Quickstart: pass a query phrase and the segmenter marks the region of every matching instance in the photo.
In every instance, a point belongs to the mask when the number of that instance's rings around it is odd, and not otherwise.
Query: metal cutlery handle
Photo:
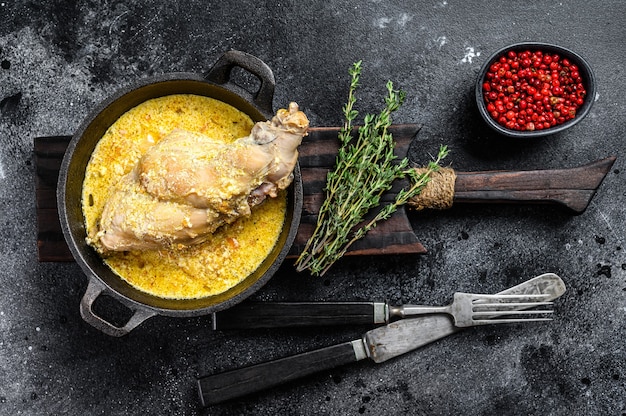
[[[395,318],[402,318],[414,315],[416,311],[421,306],[411,305],[392,306],[382,302],[245,302],[226,310],[213,314],[213,329],[219,330],[228,329],[299,327],[329,325],[340,325],[381,324],[388,323]],[[501,293],[534,295],[541,294],[548,296],[543,300],[549,300],[559,296],[566,290],[564,284],[558,276],[552,273],[547,273],[529,280]]]
[[[370,357],[377,364],[457,332],[462,329],[454,326],[451,320],[442,315],[432,315],[416,319],[406,319],[368,331],[361,340],[356,340],[284,358],[221,373],[205,376],[198,379],[198,387],[201,401],[204,406],[221,402],[255,392],[325,370]],[[500,292],[499,294],[524,295],[545,294],[545,301],[552,301],[565,293],[565,285],[558,275],[547,273]]]
[[[389,319],[388,309],[386,303],[380,302],[246,302],[213,314],[213,329],[219,330],[226,329],[261,328],[299,327],[329,325],[350,325],[387,323]]]
[[[321,371],[331,369],[341,365],[347,364],[361,360],[367,357],[362,339],[336,345],[246,367],[203,377],[198,379],[198,390],[202,406],[207,406],[259,391]]]

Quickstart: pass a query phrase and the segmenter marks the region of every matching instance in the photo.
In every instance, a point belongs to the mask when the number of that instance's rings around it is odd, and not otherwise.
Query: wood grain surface
[[[56,262],[73,261],[72,255],[65,242],[58,217],[56,197],[56,188],[58,173],[70,136],[35,137],[34,144],[34,152],[38,230],[37,241],[39,262]],[[302,220],[296,239],[290,253],[292,257],[300,253],[313,230],[319,209],[323,198],[326,173],[335,163],[338,127],[323,127],[311,129],[300,148],[300,164],[303,178],[304,202]],[[418,254],[427,252],[414,233],[404,209],[400,209],[387,221],[382,223],[351,248],[347,255],[370,255],[411,253]],[[420,128],[419,124],[393,125],[392,132],[397,143],[396,154],[403,157],[407,154],[408,147]],[[394,196],[390,194],[387,198]]]
[[[615,161],[616,157],[608,157],[583,166],[561,169],[545,170],[458,172],[454,188],[454,204],[471,203],[556,204],[575,214],[583,213]],[[71,137],[67,136],[37,137],[34,142],[34,151],[38,229],[37,243],[39,260],[46,262],[74,261],[65,242],[58,217],[56,198],[56,185],[60,166],[67,146]],[[314,229],[320,207],[325,197],[324,187],[328,171],[334,166],[339,144],[337,139],[338,127],[318,127],[312,128],[300,147],[299,161],[302,173],[304,196],[302,218],[298,233],[289,255],[294,257],[300,254]],[[346,255],[421,254],[426,252],[426,248],[420,243],[411,226],[405,207],[401,207],[394,215],[370,231],[367,236],[352,245]],[[419,124],[392,125],[391,131],[396,142],[395,154],[399,157],[405,157],[412,141],[421,128]],[[401,180],[382,199],[390,202],[405,184]]]

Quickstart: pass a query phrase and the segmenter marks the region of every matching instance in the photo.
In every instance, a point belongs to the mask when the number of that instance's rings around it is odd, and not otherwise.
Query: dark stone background
[[[624,60],[626,3],[619,1],[504,2],[500,1],[247,1],[228,2],[176,1],[52,1],[0,0],[0,415],[260,414],[569,415],[626,415],[626,351],[624,343],[626,300],[623,139],[625,130]],[[394,121],[424,123],[412,151],[414,159],[427,158],[444,142],[452,149],[448,162],[460,170],[572,168],[613,154],[619,158],[585,213],[575,217],[557,208],[524,206],[459,206],[445,212],[411,215],[412,225],[430,252],[425,255],[343,260],[323,279],[296,273],[289,263],[253,298],[264,300],[385,300],[393,302],[446,303],[454,291],[495,292],[544,272],[555,272],[564,278],[569,290],[557,304],[556,320],[550,324],[480,328],[463,332],[383,364],[363,362],[325,372],[276,389],[202,411],[195,390],[195,377],[357,338],[366,328],[211,332],[209,318],[152,318],[123,339],[106,337],[82,321],[77,308],[87,283],[77,264],[37,262],[34,188],[33,137],[72,133],[95,106],[119,88],[145,76],[178,71],[203,73],[228,49],[244,50],[261,58],[273,69],[277,82],[275,108],[297,100],[315,126],[339,125],[348,82],[347,68],[359,58],[364,62],[359,108],[364,113],[379,108],[386,80],[390,79],[409,96]],[[569,132],[529,143],[501,142],[480,123],[473,104],[472,87],[481,64],[495,50],[507,44],[529,40],[552,42],[576,50],[592,64],[598,81],[597,100],[589,116]]]

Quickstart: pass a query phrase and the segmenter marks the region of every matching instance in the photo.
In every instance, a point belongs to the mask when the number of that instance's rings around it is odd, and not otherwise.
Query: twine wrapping
[[[426,185],[419,194],[412,198],[407,202],[410,207],[416,210],[431,209],[449,209],[453,203],[456,174],[452,168],[442,168],[437,171],[431,173],[430,178]],[[425,168],[414,168],[418,174],[424,174],[428,170]]]

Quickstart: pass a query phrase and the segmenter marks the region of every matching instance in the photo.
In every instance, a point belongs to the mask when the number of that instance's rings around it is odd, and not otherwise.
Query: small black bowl
[[[575,125],[587,115],[595,99],[596,93],[596,84],[594,75],[590,66],[581,56],[570,50],[556,45],[546,43],[534,42],[524,42],[515,44],[502,48],[494,53],[486,60],[481,69],[475,87],[475,97],[479,112],[487,124],[493,129],[499,133],[506,136],[516,138],[534,138],[548,136],[565,130]],[[502,56],[505,56],[509,51],[522,52],[526,50],[532,52],[537,51],[541,51],[545,53],[557,54],[562,58],[566,58],[571,62],[577,65],[586,93],[583,104],[577,109],[576,116],[572,119],[565,122],[546,129],[527,131],[512,130],[501,125],[495,120],[492,117],[487,110],[485,101],[483,97],[483,85],[487,73],[491,65]]]

